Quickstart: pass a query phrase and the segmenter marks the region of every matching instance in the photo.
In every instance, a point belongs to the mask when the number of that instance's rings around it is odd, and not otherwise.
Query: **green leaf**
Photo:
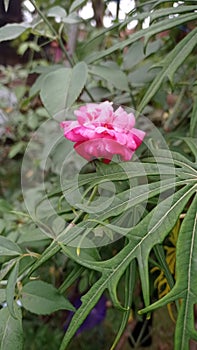
[[[101,65],[91,65],[89,68],[89,72],[94,75],[98,76],[102,79],[103,79],[107,80],[109,84],[111,84],[118,89],[119,89],[122,91],[130,91],[127,78],[125,74],[118,66],[116,67],[111,66],[109,65],[103,64]]]
[[[181,299],[180,309],[176,325],[175,340],[175,345],[174,350],[189,350],[189,340],[192,339],[197,341],[197,332],[195,328],[194,313],[194,306],[197,302],[197,284],[196,275],[197,263],[196,259],[197,243],[197,215],[196,211],[197,205],[197,194],[188,210],[180,229],[177,245],[176,262],[176,282],[173,288],[165,297],[153,304],[143,310],[143,312],[149,312],[168,303]]]
[[[12,208],[11,206],[5,199],[1,198],[0,199],[0,212],[2,213],[9,212]]]
[[[59,288],[58,291],[62,294],[79,278],[81,277],[85,269],[79,265],[77,264],[72,270],[66,277],[64,281]]]
[[[153,247],[153,249],[154,253],[159,264],[159,269],[161,269],[163,271],[170,289],[172,289],[175,284],[174,278],[172,274],[171,273],[169,266],[166,261],[166,257],[164,248],[162,244],[158,244]],[[174,304],[176,304],[177,312],[179,309],[179,305],[178,301]]]
[[[151,162],[149,161],[155,162],[155,159],[159,165],[159,166],[158,170],[162,164],[170,165],[174,167],[176,166],[181,167],[183,171],[186,171],[189,175],[189,173],[195,175],[196,175],[196,164],[191,161],[182,154],[180,153],[171,151],[170,153],[169,151],[162,149],[155,149],[153,150],[154,158],[149,157],[149,158],[144,159],[145,162]],[[161,175],[163,171],[161,167]],[[173,168],[170,168],[169,166],[169,170]],[[167,172],[164,173],[167,174]],[[184,137],[183,140],[185,139]]]
[[[9,154],[9,158],[13,158],[18,154],[23,151],[26,144],[25,142],[21,141],[19,142],[18,142],[11,147]]]
[[[164,248],[162,244],[157,244],[153,249],[157,260],[159,263],[160,269],[164,271],[165,276],[170,287],[171,288],[175,285],[174,279],[171,273],[168,265],[166,261],[166,257]]]
[[[6,290],[4,289],[0,289],[0,303],[2,303],[6,301]]]
[[[25,227],[20,229],[20,235],[18,240],[16,241],[20,244],[32,246],[32,244],[37,243],[35,242],[43,241],[47,242],[48,241],[48,237],[38,228],[32,227],[30,224],[28,228],[28,229]]]
[[[136,262],[137,261],[133,260],[130,265],[127,269],[126,271],[125,292],[125,297],[124,306],[125,310],[123,314],[120,326],[115,339],[112,346],[111,346],[110,350],[114,350],[122,334],[128,323],[131,311],[132,303],[132,299],[135,285],[136,271]]]
[[[8,308],[12,317],[16,318],[14,306],[15,288],[17,280],[19,267],[19,262],[18,260],[12,269],[7,282],[6,293],[6,299]]]
[[[192,21],[195,16],[193,12],[197,9],[197,6],[179,6],[175,8],[170,7],[152,11],[146,12],[143,11],[142,13],[132,11],[132,14],[125,19],[123,23],[117,23],[108,28],[103,30],[99,30],[98,34],[94,35],[89,40],[88,39],[83,47],[84,52],[87,49],[88,55],[86,55],[89,64],[94,62],[93,58],[90,63],[89,60],[94,57],[97,61],[97,55],[99,59],[118,50],[128,46],[132,43],[139,39],[144,37],[144,35],[150,36],[149,37],[173,27],[176,27],[182,23]],[[103,37],[106,33],[110,32],[112,33],[118,26],[120,30],[133,20],[138,20],[142,22],[150,16],[150,22],[158,20],[158,22],[152,24],[146,29],[138,30],[137,32],[133,33],[131,37],[127,39],[112,46],[108,49],[89,55],[89,51],[87,48],[92,45],[99,37]],[[168,15],[176,14],[180,13],[180,15],[171,19]],[[162,17],[167,17],[163,19]]]
[[[28,282],[23,288],[21,294],[21,301],[24,308],[33,313],[40,315],[40,314],[45,315],[50,314],[58,310],[62,310],[62,309],[74,311],[75,310],[71,303],[61,295],[55,287],[45,282],[41,281],[35,281]]]
[[[197,137],[197,87],[193,88],[196,89],[196,94],[194,102],[191,116],[190,125],[190,135],[193,137]]]
[[[151,16],[151,22],[157,20],[155,19],[159,19],[159,21],[162,17],[166,17],[169,18],[169,14],[172,15],[176,15],[179,13],[180,15],[184,13],[190,13],[192,14],[197,8],[197,6],[195,5],[185,5],[187,6],[181,5],[183,6],[174,7],[170,7],[164,8],[164,7],[160,9],[152,11]],[[155,3],[155,8],[159,3],[159,1],[156,5]],[[164,5],[166,1],[164,0],[163,3]]]
[[[87,77],[87,65],[83,62],[79,62],[73,69],[69,68],[62,68],[50,73],[46,76],[42,85],[40,95],[43,103],[46,109],[48,110],[49,114],[53,116],[66,108],[69,108],[73,104],[80,94],[85,85]]]
[[[101,296],[105,289],[109,288],[110,292],[112,284],[117,285],[121,275],[123,275],[126,269],[133,259],[137,257],[145,304],[148,305],[149,299],[148,261],[149,254],[154,245],[162,242],[166,236],[174,226],[189,199],[195,191],[195,186],[191,186],[187,185],[176,193],[164,200],[154,209],[137,225],[133,228],[128,230],[127,238],[129,239],[129,243],[115,256],[109,260],[100,262],[96,261],[87,261],[78,256],[73,257],[68,248],[62,244],[61,245],[63,252],[72,259],[73,258],[79,264],[90,269],[94,269],[100,272],[102,275],[86,294],[82,297],[82,305],[75,313],[59,350],[64,350],[77,330]]]
[[[52,224],[52,228],[53,232],[55,232],[56,235],[60,234],[65,228],[66,223],[64,219],[58,216],[57,219],[56,217]]]
[[[0,349],[3,350],[22,350],[23,348],[23,340],[22,319],[22,315],[21,311],[15,303],[15,313],[17,317],[18,318],[13,318],[10,313],[8,308],[6,307],[1,309],[0,312]]]
[[[82,186],[89,183],[93,186],[108,180],[111,181],[116,181],[132,179],[136,177],[141,177],[151,175],[170,175],[174,174],[174,163],[171,157],[166,154],[167,165],[159,164],[160,165],[154,164],[143,163],[142,166],[139,166],[139,163],[132,162],[122,163],[121,166],[117,164],[113,164],[109,165],[101,164],[99,169],[102,169],[102,172],[95,173],[82,175],[78,176],[72,180],[65,179],[65,183],[62,184],[63,190],[66,197],[74,194],[75,191]],[[161,156],[159,160],[161,163],[163,159],[164,164],[166,160],[162,156],[162,152],[160,149],[160,153],[158,152]]]
[[[0,28],[0,42],[14,39],[21,35],[23,33],[29,28],[31,27],[30,25],[22,23],[23,24],[18,24],[12,23],[14,24],[8,24]]]
[[[186,37],[179,42],[172,51],[168,54],[164,60],[159,64],[163,66],[163,67],[151,84],[139,105],[137,109],[141,112],[155,94],[158,90],[167,77],[170,81],[172,84],[173,76],[174,74],[194,48],[196,46],[197,38],[197,29],[194,29],[193,31],[189,33]]]
[[[151,198],[168,190],[172,188],[173,190],[177,186],[181,186],[184,182],[180,182],[175,183],[172,178],[167,180],[155,182],[151,184],[147,184],[139,186],[133,187],[116,195],[113,201],[111,199],[109,203],[103,213],[102,211],[102,200],[100,208],[97,203],[95,210],[96,217],[99,220],[106,220],[107,218],[117,216],[124,213],[124,211],[128,209],[136,206],[141,203],[145,203]],[[93,207],[91,206],[87,207],[82,204],[78,205],[80,209],[84,208],[84,210],[88,212],[88,209]],[[99,216],[99,208],[101,213]],[[96,211],[97,207],[97,213]],[[107,199],[106,202],[107,204]]]
[[[162,45],[161,40],[157,40],[149,43],[148,44],[146,48],[146,52],[144,52],[144,45],[143,41],[139,40],[131,45],[126,53],[123,57],[123,61],[124,69],[129,70],[131,69],[144,59],[148,57],[150,55],[156,52],[160,49]]]
[[[69,14],[70,13],[75,11],[85,4],[87,0],[74,0],[71,5],[69,10]]]
[[[95,247],[91,248],[85,248],[81,249],[80,254],[80,258],[85,260],[92,261],[100,261],[101,259],[97,248]],[[69,251],[69,255],[72,255],[73,257],[77,256],[77,250],[75,246],[73,247],[68,247]],[[90,247],[91,247],[92,242],[88,242]]]
[[[65,350],[70,341],[75,334],[77,330],[86,318],[92,309],[96,304],[99,300],[103,293],[103,291],[106,287],[105,276],[102,276],[91,288],[89,292],[84,295],[81,299],[82,303],[81,307],[77,310],[75,314],[72,318],[71,324],[70,324],[68,329],[64,337],[61,345],[59,350]],[[79,313],[79,309],[80,311],[80,316]]]
[[[87,55],[91,52],[92,54],[92,49],[94,49],[96,45],[95,44],[95,43],[99,44],[97,43],[101,44],[103,39],[106,35],[106,34],[110,32],[112,33],[116,31],[120,25],[119,23],[116,23],[111,26],[107,28],[103,29],[99,29],[98,33],[97,31],[95,36],[94,32],[90,39],[85,41],[85,42],[82,46],[82,50],[85,56],[89,56]]]
[[[41,75],[36,79],[35,83],[31,86],[29,93],[30,98],[37,94],[41,90],[45,77],[50,73],[58,70],[61,67],[58,65],[52,65],[54,66],[44,67],[36,67],[38,68],[33,70],[32,69],[31,74],[36,73]]]
[[[37,269],[43,264],[47,261],[57,253],[60,251],[61,247],[59,247],[57,243],[53,241],[52,242],[45,250],[42,254],[40,258],[37,260],[36,261],[32,267],[29,272],[29,276]]]
[[[47,13],[47,16],[50,17],[58,17],[62,18],[66,16],[67,14],[64,8],[60,6],[55,6],[51,8],[50,8]]]
[[[34,42],[30,42],[26,41],[28,42],[24,42],[21,44],[20,45],[17,51],[18,54],[22,56],[22,54],[23,56],[25,52],[29,49],[36,52],[40,52],[41,49],[40,49],[39,45]]]
[[[72,75],[72,69],[68,68],[62,68],[60,69],[59,69],[54,72],[47,74],[42,84],[40,94],[41,99],[45,107],[51,116],[54,116],[59,112],[63,110],[67,107],[67,98],[69,90],[70,83]]]
[[[7,262],[1,266],[0,275],[0,282],[3,279],[12,268],[15,265],[16,261],[17,258],[13,258],[15,259],[11,259]]]
[[[197,163],[197,145],[196,138],[188,137],[185,137],[180,139],[183,139],[184,141],[188,146],[194,157],[196,165]],[[197,175],[197,172],[194,173]]]
[[[127,39],[121,42],[119,42],[105,50],[97,52],[95,52],[86,57],[85,60],[87,64],[94,63],[98,60],[109,55],[110,55],[118,50],[122,50],[130,45],[143,37],[145,37],[146,41],[152,36],[156,34],[169,29],[180,25],[189,21],[195,20],[197,17],[197,13],[193,13],[189,14],[184,14],[179,16],[172,19],[165,19],[157,23],[153,23],[149,28],[140,30],[135,33],[134,33]]]
[[[72,25],[80,23],[83,21],[81,17],[78,16],[76,12],[73,12],[71,13],[67,16],[63,18],[63,21],[65,24]]]
[[[2,234],[6,226],[6,224],[4,220],[2,219],[0,219],[0,236]]]
[[[0,236],[0,255],[5,256],[11,256],[20,255],[22,252],[19,246],[18,245],[7,238],[2,236]]]
[[[152,62],[150,61],[145,61],[138,67],[136,67],[136,69],[129,73],[128,78],[128,80],[132,87],[140,87],[145,85],[148,83],[152,82],[154,78],[158,75],[158,73],[160,70],[160,68],[155,68],[151,69],[152,67]]]

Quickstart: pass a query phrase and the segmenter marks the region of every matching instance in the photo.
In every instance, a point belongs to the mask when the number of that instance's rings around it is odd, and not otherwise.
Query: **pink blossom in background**
[[[61,122],[61,126],[64,130],[64,136],[68,139],[75,143],[74,147],[77,153],[84,158],[89,161],[96,158],[101,158],[106,162],[110,162],[114,154],[115,155],[120,155],[121,159],[125,161],[129,161],[135,151],[141,144],[145,136],[145,132],[138,129],[134,128],[135,120],[133,113],[126,113],[122,107],[120,107],[114,111],[112,106],[112,102],[106,101],[101,103],[89,103],[81,107],[73,113],[77,116],[77,121],[65,121]]]

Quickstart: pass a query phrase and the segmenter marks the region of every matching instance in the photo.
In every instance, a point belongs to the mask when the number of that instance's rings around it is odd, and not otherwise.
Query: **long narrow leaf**
[[[176,283],[173,289],[165,297],[143,310],[143,312],[148,312],[162,306],[175,300],[181,299],[180,311],[178,314],[175,337],[175,346],[174,350],[189,350],[189,339],[197,340],[197,333],[194,322],[194,306],[197,302],[197,283],[196,276],[197,262],[196,258],[197,244],[197,214],[196,210],[197,206],[197,194],[189,208],[189,209],[181,226],[177,244]]]
[[[130,45],[134,42],[146,36],[149,38],[154,35],[161,32],[178,26],[189,21],[191,21],[197,19],[197,13],[192,13],[194,14],[186,14],[173,18],[173,20],[167,19],[164,20],[158,23],[155,23],[152,25],[147,29],[143,29],[133,34],[130,38],[118,43],[107,49],[99,52],[94,53],[86,57],[85,60],[87,64],[93,63],[98,60],[111,54],[118,50],[121,50]]]
[[[175,46],[175,47],[166,57],[161,64],[163,67],[151,84],[150,86],[139,105],[137,109],[141,112],[155,94],[157,92],[161,85],[165,80],[165,78],[167,78],[172,82],[174,74],[194,48],[196,46],[197,40],[197,28],[191,32]]]

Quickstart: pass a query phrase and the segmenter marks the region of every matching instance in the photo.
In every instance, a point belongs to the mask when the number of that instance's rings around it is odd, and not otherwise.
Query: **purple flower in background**
[[[93,328],[97,325],[101,323],[105,318],[106,314],[106,309],[107,309],[106,305],[106,301],[107,301],[106,297],[103,295],[95,306],[91,311],[85,320],[79,328],[76,333],[76,335],[80,335],[79,334],[86,330],[89,330]],[[66,323],[64,327],[65,331],[66,331],[69,325],[74,314],[74,312],[69,312],[68,319],[67,317]],[[79,296],[73,303],[74,306],[77,310],[81,305],[82,303]]]

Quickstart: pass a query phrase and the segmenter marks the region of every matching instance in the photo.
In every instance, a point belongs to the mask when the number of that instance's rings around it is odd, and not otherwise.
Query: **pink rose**
[[[135,122],[135,116],[131,113],[126,113],[121,106],[115,112],[112,106],[112,102],[106,101],[101,103],[89,103],[86,105],[81,107],[73,113],[77,116],[77,121],[62,121],[61,126],[64,130],[64,136],[75,143],[74,147],[77,153],[89,161],[96,158],[101,158],[106,162],[110,162],[114,154],[120,155],[121,159],[125,161],[130,160],[134,152],[141,144],[146,133],[138,129],[134,128]]]

